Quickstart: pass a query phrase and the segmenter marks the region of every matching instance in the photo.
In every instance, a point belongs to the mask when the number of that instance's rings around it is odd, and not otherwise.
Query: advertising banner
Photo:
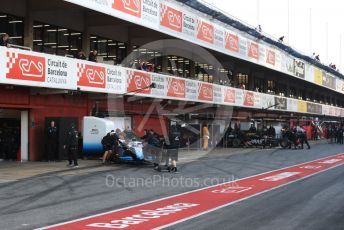
[[[180,98],[184,99],[186,96],[186,81],[183,79],[172,77],[168,77],[168,85],[167,96],[170,97],[176,98]]]
[[[240,89],[235,89],[235,105],[238,106],[243,106],[245,102],[244,103],[245,99],[245,91]],[[250,102],[246,103],[249,104],[250,104]]]
[[[202,40],[200,41],[206,42],[212,44],[214,43],[214,26],[210,23],[204,21],[199,18],[197,20],[197,39]]]
[[[151,82],[155,84],[155,88],[152,88],[151,91],[151,95],[161,98],[162,98],[166,97],[167,87],[167,80],[166,76],[158,74],[152,73],[151,76]]]
[[[291,75],[294,75],[294,62],[293,58],[292,58],[288,55],[284,53],[281,53],[282,70],[284,72]]]
[[[76,66],[72,59],[64,57],[52,55],[48,55],[37,53],[16,49],[9,49],[1,47],[0,51],[1,59],[0,68],[4,71],[4,75],[1,75],[0,82],[8,84],[22,85],[51,88],[68,89],[76,89]]]
[[[260,108],[258,109],[262,108],[261,103],[261,93],[254,92],[254,107],[256,108]]]
[[[107,14],[112,14],[113,9],[112,6],[114,2],[113,0],[64,0],[75,4],[80,5],[93,10]]]
[[[216,26],[214,28],[214,42],[215,46],[216,46],[222,49],[224,46],[225,40],[224,42],[225,38],[225,37],[223,28]]]
[[[312,102],[307,102],[307,112],[309,113],[318,114],[322,114],[322,106],[320,104],[310,103]]]
[[[275,109],[280,110],[287,110],[288,104],[287,98],[281,97],[276,97],[275,95]]]
[[[336,88],[337,86],[336,90],[340,93],[344,94],[344,81],[339,79],[336,79]]]
[[[224,100],[225,103],[234,104],[236,103],[236,92],[234,88],[229,88],[227,87],[223,90],[225,91]]]
[[[142,0],[113,0],[112,8],[122,12],[136,17],[141,18],[141,10]]]
[[[186,10],[183,14],[183,27],[182,31],[184,35],[193,39],[196,37],[197,20],[197,16],[187,11]]]
[[[244,106],[246,106],[253,107],[254,105],[255,100],[254,97],[254,93],[250,91],[246,91],[245,89],[244,94]]]
[[[323,78],[324,72],[318,68],[314,67],[314,83],[319,84],[317,85],[322,85],[323,81]]]
[[[23,54],[21,53],[8,51],[6,52],[7,64],[7,68],[6,79],[13,79],[27,81],[36,82],[45,82],[46,78],[46,58],[34,55]]]
[[[239,51],[239,38],[238,36],[234,34],[229,32],[230,31],[226,31],[225,34],[225,48],[231,51],[238,53]]]
[[[327,74],[323,74],[322,83],[322,85],[332,89],[336,90],[336,81],[335,77],[331,76],[333,75]]]
[[[327,105],[322,105],[322,113],[325,115],[330,115],[329,108],[329,106]]]
[[[275,54],[276,53],[272,50],[268,49],[266,51],[266,63],[271,65],[274,66],[275,66],[276,59]]]
[[[77,66],[77,79],[78,77],[77,83],[78,87],[82,89],[82,90],[91,91],[105,92],[106,86],[106,68],[103,66],[91,64],[90,62],[86,62],[78,61]]]
[[[150,95],[152,91],[152,90],[149,86],[151,85],[152,81],[151,76],[149,73],[140,71],[132,70],[127,70],[127,92],[133,93],[137,93]]]
[[[160,25],[177,32],[182,32],[183,22],[183,15],[182,11],[176,9],[164,3],[160,3]]]
[[[295,59],[294,62],[295,72],[295,76],[303,79],[305,78],[305,63],[299,60]]]
[[[259,60],[259,53],[258,44],[253,42],[248,42],[248,57],[251,58],[258,60]]]
[[[214,91],[213,87],[214,87],[213,85],[208,83],[198,82],[198,100],[204,101],[213,102],[214,96],[213,90]]]
[[[213,87],[213,102],[217,104],[222,104],[223,102],[223,91],[221,90],[224,88],[220,85],[218,85],[214,84]]]
[[[106,92],[109,93],[118,94],[122,94],[126,92],[126,71],[124,68],[116,66],[108,65],[106,67]]]
[[[267,108],[271,109],[275,109],[270,107],[273,106],[275,104],[274,97],[273,95],[265,94],[260,94],[261,96],[261,106],[263,109],[267,109]]]
[[[198,99],[198,82],[193,80],[186,80],[186,99],[193,101],[197,101]]]
[[[267,50],[265,46],[260,44],[258,48],[258,52],[259,62],[260,64],[265,66],[266,64],[267,66],[267,61],[266,63],[267,57]]]
[[[143,0],[142,3],[142,21],[147,25],[149,25],[154,28],[157,28],[159,23],[159,0]]]
[[[306,113],[307,111],[307,103],[306,101],[298,100],[297,107],[297,112],[302,113]]]
[[[290,98],[288,98],[287,101],[287,111],[296,112],[298,111],[298,100]]]

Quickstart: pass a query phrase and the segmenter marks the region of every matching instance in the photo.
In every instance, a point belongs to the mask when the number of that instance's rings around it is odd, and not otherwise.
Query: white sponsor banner
[[[277,50],[274,50],[275,54],[275,68],[273,69],[280,71],[282,67],[281,54],[281,52]]]
[[[313,66],[307,63],[305,65],[305,80],[310,82],[314,82],[314,70]]]
[[[225,39],[224,31],[223,27],[215,26],[214,33],[214,42],[215,46],[216,46],[222,49],[224,47],[224,43]]]
[[[223,97],[223,87],[220,85],[215,85],[214,83],[213,90],[213,99],[214,103],[218,104],[222,104],[223,100],[224,100]]]
[[[151,75],[152,83],[155,83],[155,88],[152,88],[151,93],[152,96],[160,98],[166,98],[167,90],[167,80],[166,76],[159,74],[152,73]]]
[[[87,8],[97,11],[110,15],[112,10],[112,6],[113,0],[64,0],[68,2],[69,2],[86,7]]]
[[[267,64],[267,58],[268,56],[267,51],[268,51],[266,46],[261,44],[259,44],[259,63],[262,65],[266,66]]]
[[[142,20],[144,24],[149,25],[154,28],[158,28],[159,22],[159,12],[160,14],[159,7],[160,4],[159,0],[143,0],[142,3]]]
[[[287,110],[293,112],[297,112],[298,110],[297,111],[298,107],[298,100],[296,99],[288,98],[287,101]]]
[[[198,95],[198,82],[193,80],[187,80],[186,83],[186,99],[193,101],[197,101]]]
[[[189,38],[193,39],[196,37],[197,21],[197,17],[196,15],[191,13],[187,11],[184,11],[183,16],[183,32],[184,36],[190,37]]]
[[[107,65],[106,89],[107,94],[108,93],[117,94],[122,94],[126,92],[126,73],[125,69],[120,67],[116,66]]]
[[[254,94],[254,107],[257,108],[262,108],[261,103],[261,94],[256,92]]]
[[[284,53],[281,53],[281,58],[282,72],[284,72],[290,75],[293,75],[294,73],[294,62],[293,58],[292,58],[288,55]]]
[[[239,35],[238,37],[239,39],[239,55],[241,58],[245,58],[247,57],[248,41],[247,39],[242,36]]]
[[[337,79],[336,84],[336,90],[341,93],[344,94],[344,81],[340,79]]]
[[[275,104],[274,97],[273,95],[265,94],[261,94],[261,107],[265,109],[268,108],[270,109],[268,110],[274,109],[270,106],[273,106]]]
[[[325,115],[330,115],[329,112],[329,106],[327,105],[322,105],[322,113]]]
[[[9,49],[4,47],[0,47],[0,53],[1,57],[0,66],[1,70],[0,81],[1,83],[18,85],[64,89],[76,89],[76,80],[75,82],[76,69],[75,62],[69,58],[58,56],[32,52],[16,49]]]
[[[244,94],[244,90],[238,89],[234,89],[236,90],[235,99],[235,105],[239,106],[243,106],[244,104],[244,100],[245,96]]]

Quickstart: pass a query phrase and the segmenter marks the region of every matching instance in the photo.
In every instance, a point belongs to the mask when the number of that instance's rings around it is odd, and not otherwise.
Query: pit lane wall
[[[260,65],[327,88],[344,94],[344,81],[336,76],[329,73],[293,56],[278,48],[234,28],[182,4],[172,0],[64,0],[108,15],[128,21],[141,26],[146,27],[195,44],[247,61]]]
[[[135,95],[145,97],[186,101],[259,109],[266,108],[275,105],[271,110],[275,110],[333,116],[340,117],[344,117],[344,109],[337,107],[288,98],[271,95],[219,85],[204,82],[137,70],[118,66],[109,65],[53,55],[15,49],[9,49],[4,47],[0,47],[0,84],[18,85],[56,89],[78,90],[86,92],[92,92],[114,94],[122,94],[130,92],[136,92]],[[156,88],[148,88],[153,83],[155,83]]]

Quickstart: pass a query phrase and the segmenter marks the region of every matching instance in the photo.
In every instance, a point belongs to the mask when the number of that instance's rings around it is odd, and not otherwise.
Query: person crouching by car
[[[118,137],[116,133],[115,133],[113,129],[112,131],[108,133],[103,137],[101,142],[103,146],[104,153],[102,159],[102,164],[106,164],[109,159],[110,158],[112,154],[114,149],[116,150],[118,145]]]
[[[298,136],[299,136],[301,144],[301,147],[303,150],[304,146],[304,142],[307,146],[309,150],[310,148],[310,146],[307,139],[306,131],[298,125],[297,124],[296,131]]]
[[[176,125],[172,125],[168,136],[168,140],[166,140],[167,157],[166,161],[166,165],[170,164],[169,163],[169,159],[171,159],[171,166],[170,171],[173,172],[177,172],[177,171],[178,151],[180,146],[180,135],[181,135]]]

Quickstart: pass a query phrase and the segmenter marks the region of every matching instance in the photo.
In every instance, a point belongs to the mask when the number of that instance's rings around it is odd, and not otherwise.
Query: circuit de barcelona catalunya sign
[[[317,114],[319,115],[323,114],[333,116],[344,116],[344,109],[332,106],[319,104],[295,99],[282,97],[208,83],[194,80],[154,73],[116,66],[85,61],[77,59],[63,57],[59,56],[0,47],[0,84],[20,85],[34,87],[40,87],[56,89],[81,90],[87,92],[94,92],[114,94],[134,93],[139,96],[163,99],[167,99],[242,107],[259,109],[270,107],[274,110],[279,110],[293,112]],[[333,86],[333,78],[329,79],[328,75],[318,75],[326,80],[323,81],[329,86]],[[256,51],[252,51],[252,55],[255,59]],[[154,83],[155,88],[148,87]],[[271,63],[274,57],[270,57]]]

